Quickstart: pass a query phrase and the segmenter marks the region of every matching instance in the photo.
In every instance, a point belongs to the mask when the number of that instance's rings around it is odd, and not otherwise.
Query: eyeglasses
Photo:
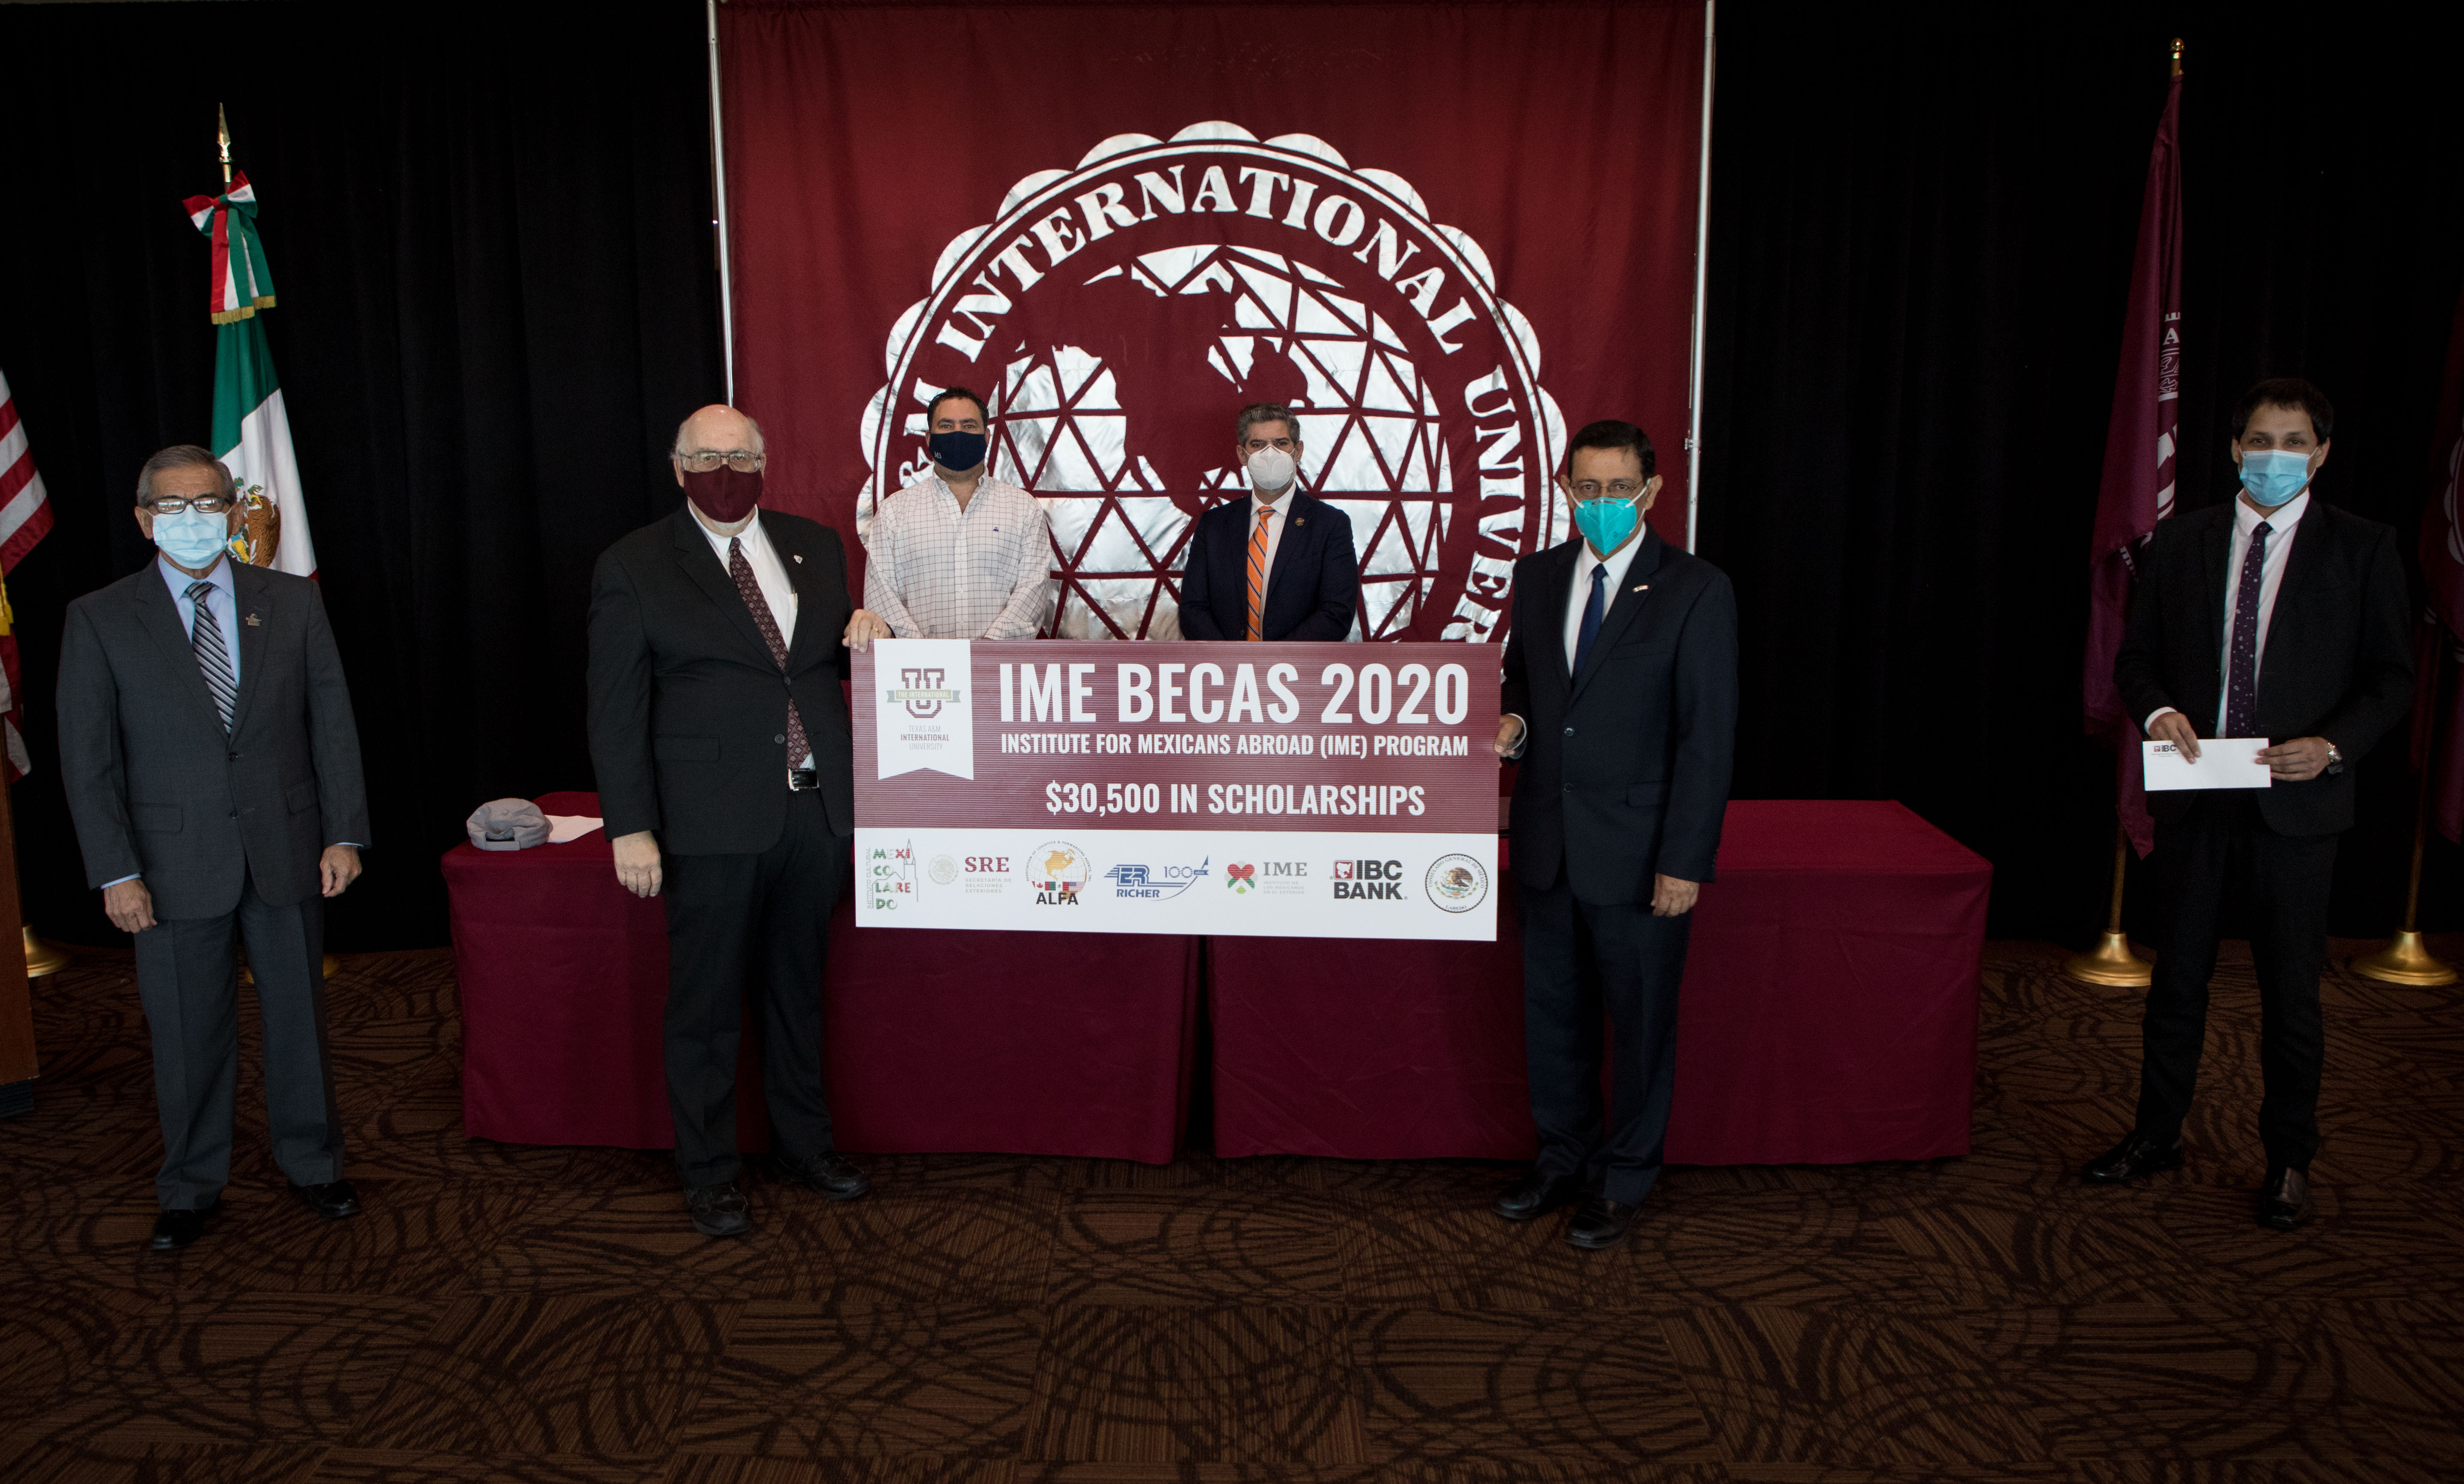
[[[707,472],[716,469],[722,463],[737,472],[754,472],[763,468],[764,458],[763,454],[739,450],[723,453],[708,450],[678,454],[679,463],[687,471]]]
[[[175,514],[192,509],[201,513],[209,515],[223,513],[231,509],[236,503],[232,499],[217,495],[205,495],[194,497],[159,497],[149,501],[147,509],[160,515]]]
[[[1616,480],[1603,485],[1596,481],[1585,481],[1574,484],[1572,489],[1577,500],[1587,502],[1602,499],[1630,500],[1642,489],[1642,481]]]

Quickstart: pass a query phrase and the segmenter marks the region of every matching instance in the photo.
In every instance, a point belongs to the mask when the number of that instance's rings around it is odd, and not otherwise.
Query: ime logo
[[[1369,900],[1400,901],[1404,868],[1398,860],[1336,861],[1332,865],[1333,897],[1338,900]]]

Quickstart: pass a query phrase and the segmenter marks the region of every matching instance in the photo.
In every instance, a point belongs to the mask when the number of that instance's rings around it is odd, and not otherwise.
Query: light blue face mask
[[[229,535],[226,514],[208,514],[189,509],[174,513],[155,515],[152,529],[155,545],[177,564],[192,571],[208,567],[224,549]]]
[[[1575,524],[1596,553],[1604,554],[1615,551],[1635,534],[1642,515],[1638,503],[1630,499],[1602,498],[1575,504],[1573,513]]]
[[[2281,506],[2299,494],[2310,482],[2309,455],[2295,450],[2270,449],[2243,452],[2239,468],[2239,480],[2253,501],[2271,510]]]

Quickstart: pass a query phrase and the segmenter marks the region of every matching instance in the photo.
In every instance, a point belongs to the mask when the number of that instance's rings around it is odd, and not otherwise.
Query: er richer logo
[[[1369,900],[1400,901],[1404,867],[1398,860],[1335,861],[1332,867],[1333,897],[1338,900]]]
[[[1079,906],[1079,894],[1092,874],[1091,863],[1080,848],[1066,841],[1048,840],[1030,851],[1023,867],[1036,906]]]
[[[1235,122],[1190,124],[1169,140],[1129,133],[1097,142],[1072,167],[1041,169],[1016,182],[988,221],[951,239],[932,266],[926,294],[896,320],[884,350],[888,380],[864,411],[859,435],[870,471],[856,513],[861,536],[881,501],[925,474],[925,404],[938,388],[958,383],[987,391],[990,472],[1032,491],[1049,514],[1060,597],[1052,632],[1063,638],[1172,637],[1149,624],[1178,575],[1195,517],[1248,489],[1221,425],[1189,409],[1281,401],[1301,416],[1306,487],[1348,513],[1357,541],[1365,638],[1489,641],[1504,620],[1514,557],[1563,539],[1569,516],[1549,474],[1562,459],[1564,418],[1539,380],[1541,348],[1529,320],[1501,295],[1486,251],[1463,229],[1437,222],[1416,185],[1386,168],[1353,165],[1332,142],[1306,133],[1262,139]]]
[[[866,887],[871,892],[874,910],[894,910],[904,902],[913,903],[915,887],[915,863],[912,840],[900,847],[875,847],[869,853]]]
[[[1107,879],[1115,883],[1115,897],[1146,900],[1162,900],[1178,896],[1197,881],[1209,874],[1206,860],[1195,867],[1173,864],[1155,867],[1141,863],[1119,863],[1103,873]]]

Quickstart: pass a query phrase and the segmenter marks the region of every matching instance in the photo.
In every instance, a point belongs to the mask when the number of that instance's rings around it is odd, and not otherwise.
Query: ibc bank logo
[[[1338,900],[1402,901],[1403,864],[1398,860],[1336,861],[1332,865],[1333,897]]]
[[[1026,488],[1050,510],[1056,530],[1089,533],[1055,559],[1062,597],[1052,631],[1063,638],[1143,638],[1158,583],[1170,583],[1191,520],[1248,489],[1217,426],[1189,407],[1285,402],[1303,415],[1309,490],[1353,509],[1367,638],[1487,641],[1503,620],[1514,557],[1563,539],[1569,515],[1549,473],[1562,460],[1563,416],[1537,378],[1542,353],[1529,319],[1502,297],[1485,250],[1463,229],[1440,224],[1414,184],[1384,168],[1353,165],[1332,142],[1305,133],[1262,140],[1237,123],[1193,123],[1168,140],[1128,133],[1097,142],[1073,167],[1042,169],[1017,182],[985,222],[952,238],[930,267],[928,292],[896,320],[885,347],[888,380],[864,411],[859,431],[870,473],[856,513],[861,536],[882,500],[926,474],[924,399],[950,383],[987,391],[990,473]]]

